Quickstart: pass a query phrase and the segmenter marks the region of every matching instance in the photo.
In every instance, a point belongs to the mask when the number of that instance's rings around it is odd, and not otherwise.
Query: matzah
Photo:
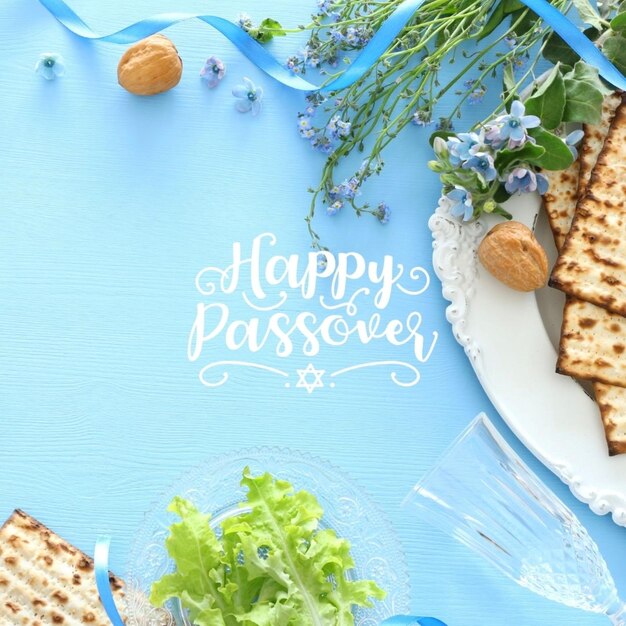
[[[602,108],[602,117],[600,123],[596,125],[587,124],[583,126],[584,135],[580,149],[580,166],[577,198],[582,198],[588,186],[590,178],[604,144],[617,109],[621,102],[621,95],[617,92],[605,96]],[[570,225],[573,218],[573,213],[570,217]],[[570,230],[568,225],[566,233]]]
[[[619,94],[611,94],[604,99],[601,124],[597,125],[585,125],[579,163],[574,162],[573,167],[579,169],[580,177],[576,194],[571,195],[571,182],[568,175],[563,180],[554,175],[550,181],[552,194],[561,200],[557,215],[550,216],[550,203],[546,202],[550,225],[557,249],[561,249],[566,235],[570,228],[579,196],[584,194],[593,168],[601,150],[620,99]],[[585,324],[579,325],[585,319],[588,326],[596,317],[599,323],[613,316],[603,309],[568,297],[565,306],[558,368],[564,373],[570,372],[579,379],[581,370],[591,371],[598,355],[584,351],[587,346]],[[610,456],[626,452],[626,388],[594,382],[593,386],[595,398],[600,410]],[[568,338],[573,336],[583,341],[572,340],[572,350],[568,351]],[[577,352],[579,359],[573,358],[572,352]],[[551,207],[556,207],[553,199]],[[574,319],[578,315],[578,324]],[[620,324],[619,318],[615,323]]]
[[[557,371],[580,379],[593,380],[623,387],[626,387],[626,318],[609,313],[587,302],[576,299],[568,299],[564,312],[561,341],[557,366]]]
[[[624,319],[592,304],[573,298],[567,298],[564,310],[562,332],[557,371],[581,379],[602,380],[626,386],[626,355],[622,356],[620,343],[614,340],[615,335],[625,333]],[[605,98],[602,114],[602,122],[598,125],[586,125],[581,154],[579,193],[584,197],[594,163],[602,149],[602,145],[621,97],[617,94],[611,94]],[[626,417],[626,391],[618,392],[625,395],[621,406]]]
[[[606,385],[601,383],[595,383],[594,388],[596,400],[599,406],[605,432],[610,456],[626,453],[626,389],[610,385]]]
[[[583,126],[584,134],[580,149],[580,156],[566,170],[558,171],[543,171],[549,182],[549,190],[543,197],[545,207],[557,250],[561,250],[571,226],[579,198],[583,196],[593,169],[603,146],[617,108],[622,100],[619,93],[615,92],[606,96],[603,103],[601,121],[596,125],[587,124]]]
[[[598,305],[621,315],[626,314],[626,215],[626,108],[622,102],[616,113],[608,135],[593,172],[585,195],[579,202],[572,226],[551,276],[550,284],[568,294]]]
[[[95,583],[93,560],[66,542],[42,524],[22,511],[16,510],[0,529],[0,625],[5,626],[57,626],[61,624],[68,626],[110,626],[110,622],[100,604]],[[120,579],[110,574],[111,589],[117,602],[124,597],[124,585]]]
[[[557,250],[562,249],[566,236],[570,229],[578,198],[578,194],[580,162],[576,160],[564,171],[542,171],[543,175],[549,180],[549,191],[542,197]]]

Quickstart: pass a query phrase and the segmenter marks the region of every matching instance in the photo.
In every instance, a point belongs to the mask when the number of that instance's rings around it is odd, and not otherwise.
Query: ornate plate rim
[[[500,415],[525,446],[547,467],[568,485],[573,494],[599,515],[611,513],[615,524],[626,526],[626,456],[608,457],[601,421],[596,407],[576,382],[555,372],[556,354],[543,325],[534,294],[519,294],[503,286],[479,267],[475,252],[482,236],[495,220],[491,215],[474,222],[462,224],[450,214],[445,206],[440,205],[428,221],[433,239],[433,268],[442,285],[442,294],[450,303],[446,308],[446,318],[451,325],[455,339],[463,348],[484,390]],[[506,206],[515,219],[533,227],[542,202],[536,194],[510,199]],[[524,375],[524,386],[532,391],[522,395],[507,389],[497,371]],[[543,361],[536,367],[527,357],[528,352],[554,358],[546,365]],[[496,355],[494,349],[498,332],[511,349]],[[520,333],[500,333],[498,322],[506,318],[509,327],[520,327]],[[526,365],[534,365],[525,369],[517,361],[521,356]],[[516,347],[526,351],[523,356]]]

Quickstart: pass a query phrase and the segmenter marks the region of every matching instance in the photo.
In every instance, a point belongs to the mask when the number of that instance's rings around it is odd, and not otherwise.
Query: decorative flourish
[[[338,310],[344,308],[347,315],[352,316],[356,315],[358,311],[358,307],[355,301],[361,296],[368,296],[372,290],[366,287],[361,287],[354,292],[347,301],[342,301],[331,304],[327,302],[327,298],[322,294],[319,298],[319,302],[322,307],[327,310]]]
[[[266,306],[262,306],[252,300],[246,291],[242,291],[241,294],[242,298],[247,305],[256,311],[272,311],[280,308],[284,305],[288,298],[287,291],[281,290],[278,294],[278,300],[272,304]]]
[[[299,378],[296,384],[296,388],[304,388],[310,394],[317,388],[323,388],[322,376],[325,374],[326,370],[319,370],[315,368],[313,364],[309,363],[305,369],[296,369]]]
[[[254,117],[259,114],[262,107],[261,102],[263,98],[263,89],[256,86],[248,77],[243,77],[243,83],[236,86],[232,92],[237,99],[235,107],[239,112],[244,113],[251,112]]]
[[[65,71],[65,65],[63,57],[59,54],[47,52],[40,55],[40,57],[35,66],[35,71],[47,80],[53,80],[64,75]]]
[[[401,387],[411,387],[415,385],[419,382],[421,376],[419,370],[411,364],[402,361],[390,360],[388,361],[376,361],[359,364],[343,368],[332,373],[330,377],[336,377],[349,372],[365,368],[382,366],[385,367],[393,366],[405,368],[411,372],[413,377],[407,381],[401,381],[398,376],[397,372],[394,369],[390,374],[390,379],[397,385]]]
[[[225,76],[226,69],[224,63],[218,58],[214,56],[210,56],[205,63],[203,67],[200,71],[200,75],[209,88],[215,88]]]
[[[407,295],[414,296],[418,296],[426,292],[430,285],[430,274],[423,266],[413,266],[408,273],[408,277],[420,286],[416,289],[410,289],[406,287],[401,283],[397,283],[397,287],[399,290]]]
[[[398,373],[395,369],[390,372],[390,378],[392,382],[401,387],[411,387],[417,384],[421,377],[419,370],[413,365],[404,361],[392,360],[385,361],[375,361],[358,364],[339,369],[329,375],[334,378],[356,370],[373,367],[400,367],[411,373],[412,377],[407,380],[400,380]],[[215,380],[209,379],[207,375],[209,371],[219,367],[232,366],[253,368],[275,374],[290,379],[289,373],[276,368],[257,363],[240,361],[218,361],[207,365],[200,371],[199,376],[201,383],[210,388],[216,388],[222,386],[230,379],[229,371],[224,371],[219,379]],[[321,389],[325,387],[323,379],[328,370],[318,369],[310,362],[304,369],[295,369],[298,377],[295,388],[304,389],[309,395],[317,389]],[[283,385],[288,389],[291,383],[287,382]],[[329,387],[334,388],[336,383],[332,382]]]
[[[230,374],[226,371],[223,372],[221,378],[216,381],[214,381],[207,379],[206,374],[211,370],[218,367],[229,366],[237,366],[257,369],[265,371],[285,377],[289,377],[288,373],[272,367],[257,363],[241,361],[231,361],[225,360],[211,363],[202,368],[199,374],[199,378],[203,385],[212,388],[219,387],[228,381]]]

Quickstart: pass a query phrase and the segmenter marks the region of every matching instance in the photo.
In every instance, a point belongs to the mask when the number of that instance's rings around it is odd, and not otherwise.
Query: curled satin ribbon
[[[198,19],[208,24],[220,32],[260,69],[279,82],[294,89],[304,91],[318,91],[320,87],[291,72],[272,56],[264,48],[237,25],[218,16],[182,13],[168,13],[150,17],[107,35],[98,35],[62,0],[38,0],[64,27],[83,38],[126,44],[137,41],[178,23],[191,19]],[[626,78],[578,28],[571,20],[561,13],[546,0],[520,0],[545,21],[584,61],[597,68],[601,76],[618,89],[626,90]],[[380,58],[411,18],[426,0],[404,0],[382,25],[354,61],[340,76],[323,87],[326,92],[344,89],[360,79]]]
[[[125,626],[125,625],[116,606],[111,589],[109,577],[109,559],[110,537],[98,537],[94,551],[94,567],[96,584],[100,600],[107,615],[113,626]]]
[[[445,623],[435,618],[429,617],[417,617],[402,615],[394,616],[381,622],[380,626],[413,626],[417,625],[422,626],[446,626]]]
[[[277,81],[291,88],[302,91],[318,91],[320,87],[293,73],[267,52],[267,50],[237,25],[223,18],[209,15],[182,13],[169,13],[157,15],[142,20],[120,30],[106,35],[97,34],[62,0],[39,0],[42,5],[64,26],[79,37],[109,42],[126,44],[135,42],[181,22],[193,19],[201,20],[216,29],[232,43],[256,66]],[[364,75],[389,47],[405,25],[426,0],[404,0],[381,26],[367,45],[344,72],[336,79],[324,86],[324,91],[335,91],[350,86]]]
[[[114,600],[111,590],[109,579],[109,561],[110,537],[99,537],[95,545],[94,556],[94,566],[97,588],[102,605],[113,626],[125,626],[116,606]],[[442,621],[429,617],[404,616],[395,616],[383,621],[380,626],[446,626]]]

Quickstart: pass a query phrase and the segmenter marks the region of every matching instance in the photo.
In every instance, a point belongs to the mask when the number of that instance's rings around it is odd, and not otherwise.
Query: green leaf
[[[535,27],[537,18],[536,15],[525,7],[524,7],[512,13],[511,14],[511,22],[513,29],[513,31],[518,37],[523,35]]]
[[[506,98],[513,94],[516,84],[513,67],[511,63],[507,63],[504,68],[503,73],[503,96]],[[510,102],[508,102],[505,109],[509,110],[510,106]]]
[[[545,47],[543,51],[543,56],[548,60],[555,64],[560,62],[562,65],[573,66],[580,60],[580,56],[572,50],[570,46],[560,37],[556,33],[552,32],[545,40]],[[592,41],[596,41],[600,35],[602,31],[592,27],[583,31],[586,37]]]
[[[562,122],[566,101],[565,86],[563,77],[560,70],[560,66],[558,63],[553,69],[544,82],[531,97],[525,101],[526,114],[538,116],[542,122],[542,126],[550,130],[557,128]]]
[[[498,203],[502,203],[507,201],[511,196],[506,190],[504,184],[500,184],[493,197],[494,201]]]
[[[573,3],[583,23],[598,29],[601,30],[604,28],[603,22],[597,11],[592,6],[589,0],[573,0]]]
[[[560,63],[573,66],[580,58],[580,56],[572,50],[570,46],[558,35],[553,32],[547,38],[545,42],[545,46],[543,50],[543,56],[549,61],[555,64]]]
[[[197,626],[224,626],[225,622],[220,609],[224,602],[217,583],[208,573],[222,569],[220,555],[221,549],[218,541],[209,524],[209,516],[201,513],[189,502],[176,496],[167,510],[178,515],[183,520],[170,526],[170,534],[166,541],[167,550],[176,563],[176,572],[164,576],[152,585],[150,599],[153,604],[160,607],[169,599],[175,597],[181,598],[188,609],[193,622]]]
[[[372,581],[349,581],[345,574],[354,566],[348,541],[337,537],[333,530],[319,530],[319,524],[323,511],[315,497],[306,491],[295,492],[289,482],[277,480],[268,474],[253,478],[246,470],[241,484],[248,488],[248,504],[253,510],[241,517],[252,528],[250,533],[241,536],[245,567],[249,570],[251,577],[266,576],[284,585],[287,595],[298,612],[298,624],[324,623],[352,624],[352,609],[354,605],[367,606],[371,597],[381,598],[385,594]],[[258,545],[267,545],[270,549],[267,558],[259,557]],[[329,573],[338,582],[336,589],[328,578]]]
[[[267,43],[277,36],[285,36],[286,33],[279,22],[271,18],[265,18],[256,29],[251,29],[249,32],[255,39],[261,43]]]
[[[600,91],[603,95],[607,95],[613,92],[614,90],[607,88],[600,78],[598,69],[580,60],[575,66],[564,74],[564,78],[571,79],[584,83],[591,88]]]
[[[494,209],[493,213],[501,216],[508,220],[512,220],[512,215],[501,206],[499,205]]]
[[[537,146],[541,147],[544,151],[542,155],[534,161],[535,165],[547,170],[557,171],[567,169],[572,163],[574,159],[573,155],[569,148],[563,140],[555,135],[541,128],[536,128],[529,131],[530,136],[535,139]]]
[[[603,98],[603,94],[600,90],[586,82],[573,78],[565,78],[564,80],[566,95],[566,102],[563,116],[563,120],[567,122],[575,122],[593,124],[598,124],[601,120]]]
[[[626,37],[619,33],[612,33],[604,42],[602,46],[602,50],[607,57],[622,73],[626,73]]]
[[[518,0],[503,0],[503,6],[504,14],[507,15],[512,14],[518,11],[526,8],[525,5]]]
[[[495,159],[495,166],[499,173],[502,173],[509,169],[513,164],[520,163],[537,163],[540,158],[545,152],[544,148],[528,141],[522,148],[500,150]]]
[[[505,9],[505,0],[501,0],[495,7],[486,23],[476,37],[476,41],[480,41],[492,33],[502,22],[506,16]]]
[[[432,147],[433,147],[435,138],[440,137],[446,140],[456,134],[452,131],[446,131],[440,130],[442,131],[436,131],[431,134],[429,138],[429,142],[431,146]]]
[[[320,623],[350,626],[354,625],[353,610],[355,606],[368,607],[373,599],[382,599],[386,593],[373,582],[346,575],[354,566],[348,541],[337,536],[334,530],[320,528],[323,511],[316,498],[306,491],[295,491],[291,483],[275,479],[269,474],[253,477],[246,467],[241,484],[248,490],[247,502],[242,503],[242,513],[222,521],[220,539],[209,526],[209,516],[201,513],[188,501],[176,497],[169,508],[182,519],[171,526],[166,547],[177,569],[153,584],[150,601],[159,607],[170,598],[179,598],[195,626],[313,626]]]
[[[626,28],[626,13],[620,13],[611,20],[610,24],[610,28],[614,31],[619,32],[623,32]]]

